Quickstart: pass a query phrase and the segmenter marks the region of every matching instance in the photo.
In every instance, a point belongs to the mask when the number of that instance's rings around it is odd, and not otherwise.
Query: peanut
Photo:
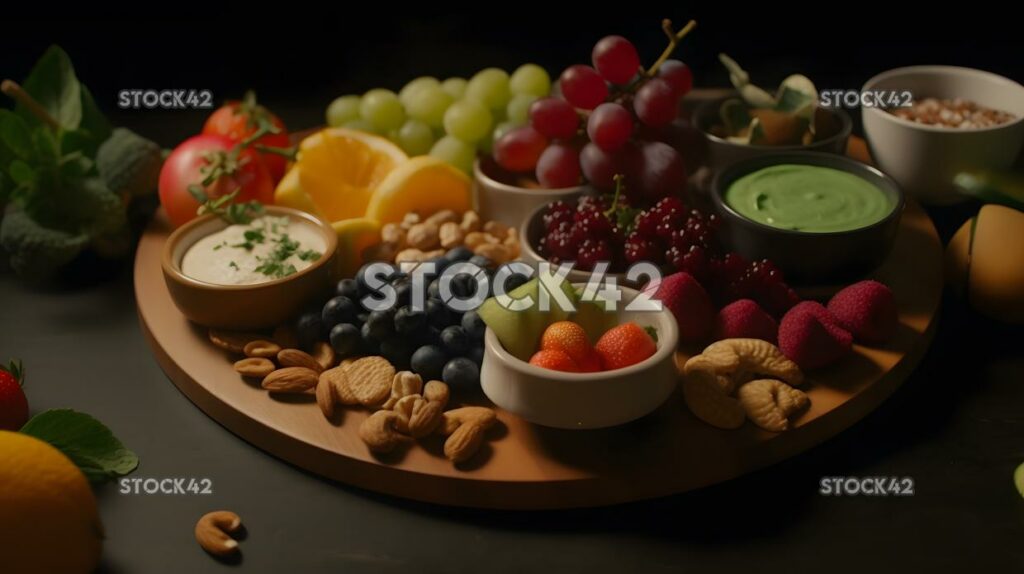
[[[511,258],[509,248],[501,244],[496,244],[487,243],[476,246],[473,250],[475,254],[486,257],[498,265],[508,262]]]
[[[492,220],[484,224],[483,231],[497,238],[502,239],[506,237],[509,230],[508,226],[496,220]]]
[[[455,247],[461,244],[465,237],[465,233],[456,222],[446,222],[440,226],[439,233],[440,240],[442,248],[449,249]]]
[[[407,244],[411,247],[425,251],[437,248],[440,244],[439,231],[439,225],[429,222],[426,222],[414,225],[410,228],[406,237]]]
[[[473,211],[468,211],[463,214],[462,219],[460,223],[460,227],[464,233],[476,232],[480,230],[481,226],[481,220],[478,214]]]
[[[247,357],[254,357],[271,358],[276,356],[282,349],[276,342],[261,339],[247,343],[243,350]]]
[[[386,223],[381,230],[381,242],[392,245],[396,249],[402,249],[405,245],[406,231],[399,224],[393,223]]]
[[[276,367],[272,361],[268,359],[260,357],[250,357],[238,361],[234,363],[234,370],[241,375],[247,377],[256,377],[261,378],[265,377],[274,371]]]
[[[438,226],[451,222],[458,222],[458,215],[452,210],[448,209],[444,209],[433,214],[425,220],[428,223],[432,223]]]
[[[498,242],[498,240],[489,234],[482,232],[474,231],[476,232],[470,232],[466,234],[463,244],[469,249],[474,250],[479,246],[485,244],[493,244]]]

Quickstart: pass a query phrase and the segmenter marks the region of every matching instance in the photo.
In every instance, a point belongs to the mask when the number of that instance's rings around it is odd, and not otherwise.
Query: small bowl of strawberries
[[[675,390],[678,377],[674,357],[678,341],[678,330],[672,313],[666,309],[642,309],[630,304],[640,296],[640,291],[620,286],[621,299],[612,311],[606,301],[595,302],[582,295],[585,285],[576,283],[568,293],[577,298],[575,311],[568,313],[555,309],[544,312],[482,309],[481,316],[487,324],[481,382],[484,393],[496,405],[535,424],[564,429],[593,429],[620,425],[642,417],[657,409]],[[525,285],[522,294],[537,286]]]

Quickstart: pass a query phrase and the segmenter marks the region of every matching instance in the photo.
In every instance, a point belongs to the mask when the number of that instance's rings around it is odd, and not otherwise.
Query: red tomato
[[[230,156],[236,145],[235,140],[219,135],[199,135],[191,137],[176,147],[164,163],[160,174],[158,186],[160,201],[175,228],[196,217],[200,204],[188,189],[190,185],[200,184],[207,175],[200,170],[219,164],[224,168],[224,173],[204,188],[208,198],[214,199],[239,190],[235,202],[259,201],[269,205],[273,200],[274,186],[268,171],[256,152],[250,148],[241,150],[233,162]]]
[[[247,96],[244,101],[230,101],[212,113],[204,124],[202,134],[222,135],[236,141],[242,141],[257,131],[261,119],[278,129],[278,133],[264,135],[256,140],[253,144],[270,147],[285,148],[291,146],[287,130],[283,122],[266,108],[256,103],[255,98]],[[259,154],[266,165],[275,184],[283,177],[287,166],[287,158],[281,155],[267,152]]]

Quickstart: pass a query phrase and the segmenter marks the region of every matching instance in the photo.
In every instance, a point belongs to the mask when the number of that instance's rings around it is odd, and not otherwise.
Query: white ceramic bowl
[[[950,204],[964,199],[953,188],[953,179],[956,174],[966,170],[1009,168],[1017,158],[1024,143],[1024,87],[1010,79],[980,70],[950,66],[912,66],[887,71],[872,78],[864,85],[863,90],[908,90],[917,98],[963,98],[984,106],[1014,114],[1017,119],[991,128],[963,129],[925,125],[905,120],[879,108],[863,107],[862,114],[864,128],[873,159],[882,170],[898,182],[907,194],[924,202],[934,204]]]
[[[642,326],[653,326],[657,329],[658,340],[655,354],[642,362],[622,369],[596,373],[568,373],[540,368],[516,358],[503,348],[494,332],[488,327],[485,337],[485,351],[481,372],[481,384],[484,392],[494,404],[535,424],[566,429],[589,429],[615,426],[640,418],[656,409],[673,393],[679,379],[674,357],[678,341],[678,329],[675,319],[667,309],[655,312],[630,311],[624,310],[625,303],[632,300],[639,293],[633,289],[621,287],[623,297],[618,314],[619,323],[633,321]]]
[[[473,185],[474,204],[483,221],[495,220],[515,229],[539,206],[579,193],[583,190],[583,186],[559,189],[529,188],[512,185],[499,181],[490,175],[491,170],[499,169],[492,161],[478,159],[474,164]]]

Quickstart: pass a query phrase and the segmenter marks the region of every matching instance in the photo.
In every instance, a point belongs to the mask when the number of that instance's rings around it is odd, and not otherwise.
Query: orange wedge
[[[275,203],[310,212],[330,222],[363,217],[371,196],[388,174],[408,159],[406,155],[398,146],[379,136],[345,128],[328,128],[312,135],[301,142],[297,161],[279,185],[275,193]]]
[[[414,212],[426,217],[445,208],[460,213],[472,209],[471,182],[465,174],[444,161],[430,156],[419,156],[406,161],[390,172],[373,193],[366,208],[365,218],[378,220],[381,224],[401,221],[406,213]]]

